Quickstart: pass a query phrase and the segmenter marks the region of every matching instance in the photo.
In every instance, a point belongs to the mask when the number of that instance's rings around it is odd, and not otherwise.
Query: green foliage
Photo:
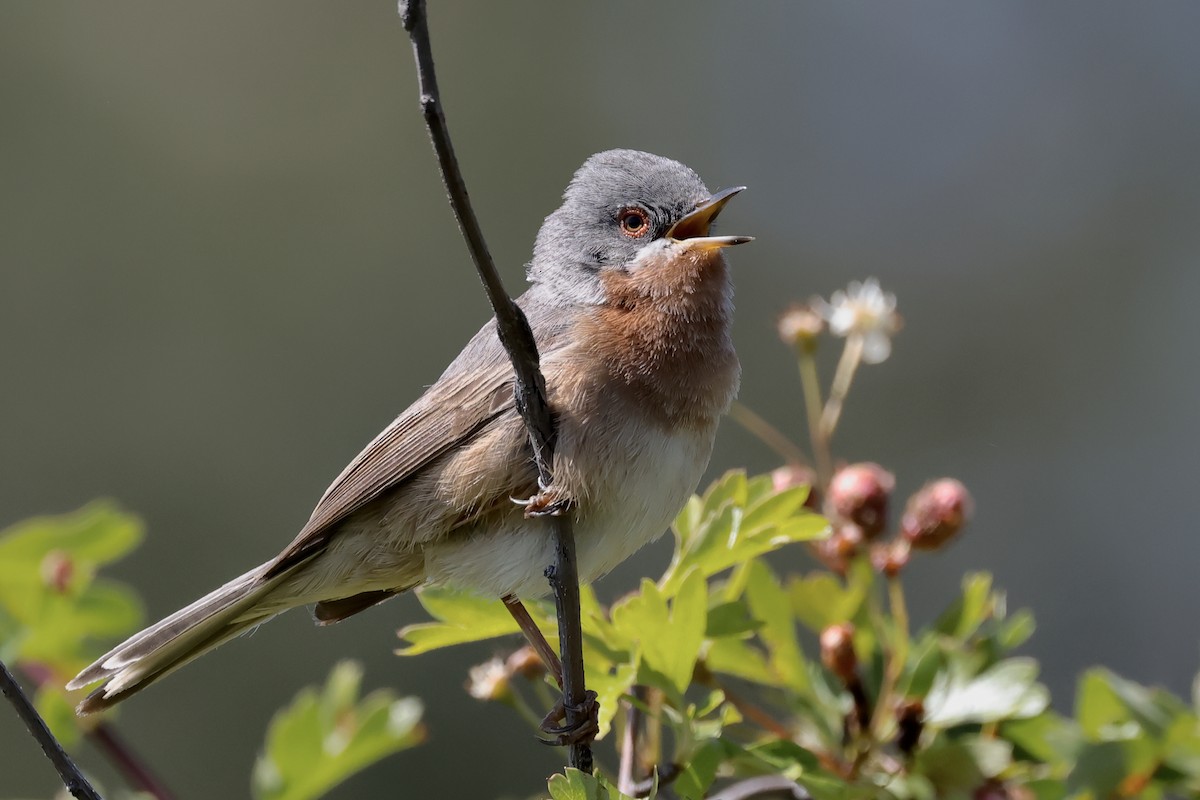
[[[600,691],[602,738],[625,726],[617,707],[638,707],[658,731],[648,763],[675,767],[669,789],[683,800],[703,800],[717,785],[758,775],[784,775],[819,800],[889,797],[897,799],[976,796],[1093,799],[1115,796],[1200,796],[1200,726],[1194,708],[1161,690],[1146,689],[1102,670],[1089,671],[1080,682],[1076,721],[1053,712],[1034,659],[1012,654],[1034,632],[1033,616],[1026,611],[1008,614],[1006,599],[986,573],[969,573],[944,613],[916,635],[909,632],[900,579],[879,576],[864,553],[849,561],[844,574],[823,570],[780,577],[762,557],[795,543],[812,540],[829,529],[825,520],[804,508],[805,489],[773,490],[769,477],[730,472],[688,503],[674,524],[676,550],[664,575],[604,608],[586,587],[582,604],[588,685]],[[403,629],[407,654],[516,631],[500,603],[444,590],[426,590],[421,599],[436,621]],[[812,635],[843,624],[850,626],[855,662],[852,682],[808,654]],[[569,770],[549,782],[552,800],[623,797],[604,780]],[[530,608],[540,627],[553,629],[551,606],[537,603]],[[506,698],[532,720],[538,713],[516,692]],[[916,735],[901,748],[902,728],[916,720]],[[900,708],[916,709],[902,725]]]
[[[123,584],[96,575],[99,568],[123,557],[140,543],[143,535],[141,521],[108,502],[95,502],[73,513],[29,519],[0,532],[0,657],[36,679],[35,705],[59,740],[72,745],[81,732],[62,684],[102,652],[106,640],[132,632],[142,620],[141,604],[134,592]]]
[[[320,796],[358,771],[387,756],[415,746],[424,740],[425,733],[421,724],[422,706],[416,698],[399,698],[388,690],[377,690],[359,700],[362,670],[355,662],[344,661],[335,666],[322,689],[310,687],[301,691],[291,705],[278,712],[270,725],[264,751],[256,762],[252,782],[253,796],[261,800],[309,800]]]
[[[106,650],[111,639],[130,633],[141,623],[141,605],[133,591],[122,584],[96,576],[99,568],[126,555],[140,543],[143,534],[140,521],[109,503],[95,502],[74,513],[25,521],[0,532],[0,657],[35,684],[34,704],[57,738],[69,747],[106,720],[107,715],[79,719],[74,712],[75,701],[62,687],[68,679]],[[418,744],[424,738],[419,701],[380,690],[358,700],[361,672],[353,663],[342,663],[333,670],[323,690],[307,689],[273,721],[264,753],[259,759],[254,772],[254,797],[274,800],[312,798],[383,757]],[[104,796],[132,800],[149,795],[117,791]]]

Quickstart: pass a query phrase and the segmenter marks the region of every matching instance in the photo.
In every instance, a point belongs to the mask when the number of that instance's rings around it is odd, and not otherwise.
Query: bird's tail
[[[186,607],[129,638],[82,671],[66,685],[68,689],[74,690],[102,680],[106,682],[85,698],[76,709],[78,714],[88,714],[108,708],[219,645],[264,622],[294,603],[271,603],[268,596],[288,574],[264,578],[269,563],[265,564],[237,578]]]

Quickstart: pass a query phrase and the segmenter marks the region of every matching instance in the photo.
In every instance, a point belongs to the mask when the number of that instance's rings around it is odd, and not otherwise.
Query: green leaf
[[[629,692],[636,679],[638,672],[637,662],[619,664],[611,671],[607,669],[599,670],[593,667],[595,659],[590,660],[585,654],[586,684],[588,689],[596,692],[599,706],[599,726],[598,739],[604,738],[610,730],[612,721],[619,709],[621,696]]]
[[[997,641],[1001,648],[1005,652],[1015,649],[1026,642],[1035,633],[1036,625],[1033,614],[1027,610],[1019,610],[1001,624],[996,636]]]
[[[420,723],[421,703],[413,698],[398,698],[389,690],[377,690],[358,701],[362,675],[360,666],[352,662],[342,662],[334,667],[322,691],[310,687],[300,692],[292,704],[277,713],[270,726],[265,747],[255,766],[252,787],[254,797],[260,800],[306,800],[320,796],[355,773],[391,754],[413,747],[424,739],[424,730]]]
[[[705,741],[693,752],[684,769],[671,786],[683,800],[702,800],[715,779],[718,770],[727,753],[726,746],[718,738]]]
[[[777,493],[772,490],[768,475],[747,481],[744,472],[734,471],[727,474],[711,486],[702,499],[688,504],[675,522],[676,550],[671,564],[660,582],[665,595],[673,595],[683,577],[690,569],[699,569],[704,577],[710,577],[734,566],[793,542],[817,538],[828,533],[828,523],[802,506],[807,492],[802,488],[790,488]]]
[[[972,791],[987,779],[997,776],[1011,764],[1012,759],[1011,746],[1008,742],[975,736],[953,740],[940,736],[928,747],[918,752],[916,760],[916,770],[930,780],[938,791],[938,796],[952,796],[956,793]]]
[[[762,627],[763,623],[754,618],[743,599],[715,604],[708,609],[707,625],[705,633],[706,638],[738,637],[755,631]]]
[[[699,571],[691,570],[683,580],[668,612],[668,601],[656,584],[647,579],[643,581],[640,591],[621,600],[612,609],[613,627],[627,639],[639,643],[644,665],[665,677],[678,693],[682,694],[690,684],[696,660],[703,642],[707,619],[707,583]]]
[[[79,719],[74,712],[74,704],[69,701],[64,690],[52,683],[41,686],[37,691],[34,698],[35,707],[51,731],[61,744],[68,748],[77,743],[80,737]]]
[[[970,573],[964,578],[962,595],[935,623],[935,630],[960,641],[964,641],[975,632],[992,613],[994,598],[991,591],[992,578],[988,573]]]
[[[793,612],[798,620],[811,630],[819,633],[829,626],[853,620],[867,597],[870,582],[853,579],[845,583],[830,572],[813,572],[805,577],[793,577],[787,586]]]
[[[633,800],[611,786],[601,777],[590,775],[573,768],[567,768],[564,773],[557,773],[549,779],[548,786],[552,800]]]
[[[463,591],[441,587],[420,588],[416,593],[421,604],[436,621],[409,625],[399,631],[400,638],[407,641],[407,645],[396,650],[398,655],[411,656],[454,645],[484,640],[520,632],[518,626],[502,603],[498,600]],[[547,623],[538,606],[526,605],[553,647],[558,635]]]
[[[1155,759],[1155,749],[1152,743],[1145,739],[1085,743],[1074,766],[1067,778],[1067,788],[1069,792],[1090,791],[1094,797],[1110,797],[1128,776],[1144,773],[1153,768]]]
[[[968,722],[986,723],[1005,719],[1035,716],[1046,709],[1049,699],[1048,692],[1044,686],[1036,682],[1038,667],[1035,660],[1028,658],[1013,658],[997,663],[974,678],[967,673],[961,661],[952,661],[949,669],[938,675],[925,701],[927,725],[944,728]]]
[[[808,687],[808,678],[803,655],[797,638],[795,622],[787,596],[774,575],[763,561],[755,561],[750,565],[745,593],[752,615],[764,625],[758,632],[758,637],[765,643],[770,654],[770,667],[782,683],[795,691],[805,691]]]
[[[0,532],[0,566],[40,564],[43,558],[52,551],[61,550],[75,559],[92,567],[107,564],[120,558],[136,547],[143,537],[143,525],[137,517],[119,510],[115,504],[105,501],[96,501],[75,512],[56,516],[35,517],[18,523]]]
[[[779,686],[779,678],[776,672],[769,666],[765,655],[746,641],[732,638],[721,638],[711,642],[705,655],[705,664],[709,670],[745,679],[767,686]]]
[[[1019,754],[1050,765],[1063,766],[1074,762],[1083,742],[1079,728],[1073,721],[1067,720],[1050,709],[1034,717],[1005,721],[1000,729],[1001,735],[1019,749]]]

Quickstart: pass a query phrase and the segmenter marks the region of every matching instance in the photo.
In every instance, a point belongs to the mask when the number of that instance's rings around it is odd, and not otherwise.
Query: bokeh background
[[[1061,708],[1070,706],[1076,674],[1095,662],[1184,693],[1199,663],[1196,509],[1200,245],[1200,4],[1186,3],[543,3],[433,2],[431,21],[449,118],[477,210],[509,286],[517,290],[537,227],[587,154],[618,145],[668,154],[696,168],[712,186],[749,185],[723,218],[724,230],[759,237],[735,254],[744,402],[802,439],[796,370],[772,325],[785,304],[873,274],[898,295],[907,322],[891,360],[860,374],[836,446],[843,458],[877,460],[897,471],[902,495],[941,474],[960,476],[977,496],[977,519],[959,545],[912,567],[915,616],[924,621],[949,599],[966,569],[992,569],[1016,606],[1033,606],[1041,627],[1030,645]],[[3,3],[0,16],[0,524],[110,496],[145,517],[148,542],[112,573],[138,587],[156,618],[277,552],[348,459],[433,379],[489,314],[446,205],[418,111],[408,43],[391,3],[223,2],[161,4]],[[343,656],[367,662],[366,682],[425,697],[432,740],[337,789],[333,797],[493,797],[532,794],[558,762],[505,709],[474,703],[461,688],[467,667],[492,653],[487,645],[402,661],[392,656],[396,628],[421,616],[410,597],[328,630],[295,612],[187,668],[125,708],[119,726],[183,797],[245,797],[252,763],[271,713]],[[49,796],[57,784],[10,712],[0,709],[0,796]],[[731,423],[724,426],[711,469],[774,467],[772,454]],[[662,570],[668,549],[660,542],[601,583],[609,597]],[[113,782],[93,752],[82,760]]]

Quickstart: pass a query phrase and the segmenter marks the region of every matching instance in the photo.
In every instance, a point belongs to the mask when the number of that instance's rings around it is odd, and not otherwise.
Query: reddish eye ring
[[[648,213],[641,208],[631,207],[621,210],[617,216],[622,233],[629,238],[641,238],[649,232],[651,227]]]

